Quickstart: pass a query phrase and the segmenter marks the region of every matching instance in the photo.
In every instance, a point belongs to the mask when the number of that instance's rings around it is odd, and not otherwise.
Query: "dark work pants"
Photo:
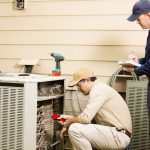
[[[149,140],[150,138],[150,79],[148,83],[147,94],[147,103],[148,109],[149,123]]]

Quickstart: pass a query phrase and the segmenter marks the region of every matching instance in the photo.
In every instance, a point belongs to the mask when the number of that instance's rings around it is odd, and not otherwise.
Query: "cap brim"
[[[132,15],[127,18],[128,21],[132,21],[130,22],[136,21],[139,16],[137,15],[132,14]]]
[[[70,84],[69,82],[68,87],[72,87],[76,85],[79,81],[78,80],[76,81],[72,80],[74,81],[70,81]]]

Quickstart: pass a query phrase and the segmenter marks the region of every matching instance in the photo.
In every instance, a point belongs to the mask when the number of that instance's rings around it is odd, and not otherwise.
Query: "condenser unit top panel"
[[[27,74],[11,73],[0,73],[0,82],[16,82],[14,83],[19,82],[23,83],[28,82],[42,82],[49,81],[64,80],[65,78],[61,76],[54,77],[56,76],[43,75],[35,74]]]

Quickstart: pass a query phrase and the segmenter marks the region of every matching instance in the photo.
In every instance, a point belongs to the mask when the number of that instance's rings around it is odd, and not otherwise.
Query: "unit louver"
[[[133,124],[133,134],[130,145],[130,149],[135,150],[150,150],[150,142],[148,136],[148,119],[147,102],[147,81],[129,81],[131,80],[127,81],[126,94],[126,101],[130,110],[132,118]]]
[[[16,87],[18,86],[13,87],[9,85],[7,86],[0,86],[0,122],[1,126],[0,131],[0,150],[19,150],[23,149],[23,87]]]

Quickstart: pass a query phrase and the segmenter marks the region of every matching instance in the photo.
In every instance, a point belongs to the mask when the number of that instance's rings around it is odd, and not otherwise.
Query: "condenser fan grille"
[[[0,131],[0,150],[19,150],[23,149],[23,87],[14,87],[4,86],[0,86],[0,122],[1,126]]]

